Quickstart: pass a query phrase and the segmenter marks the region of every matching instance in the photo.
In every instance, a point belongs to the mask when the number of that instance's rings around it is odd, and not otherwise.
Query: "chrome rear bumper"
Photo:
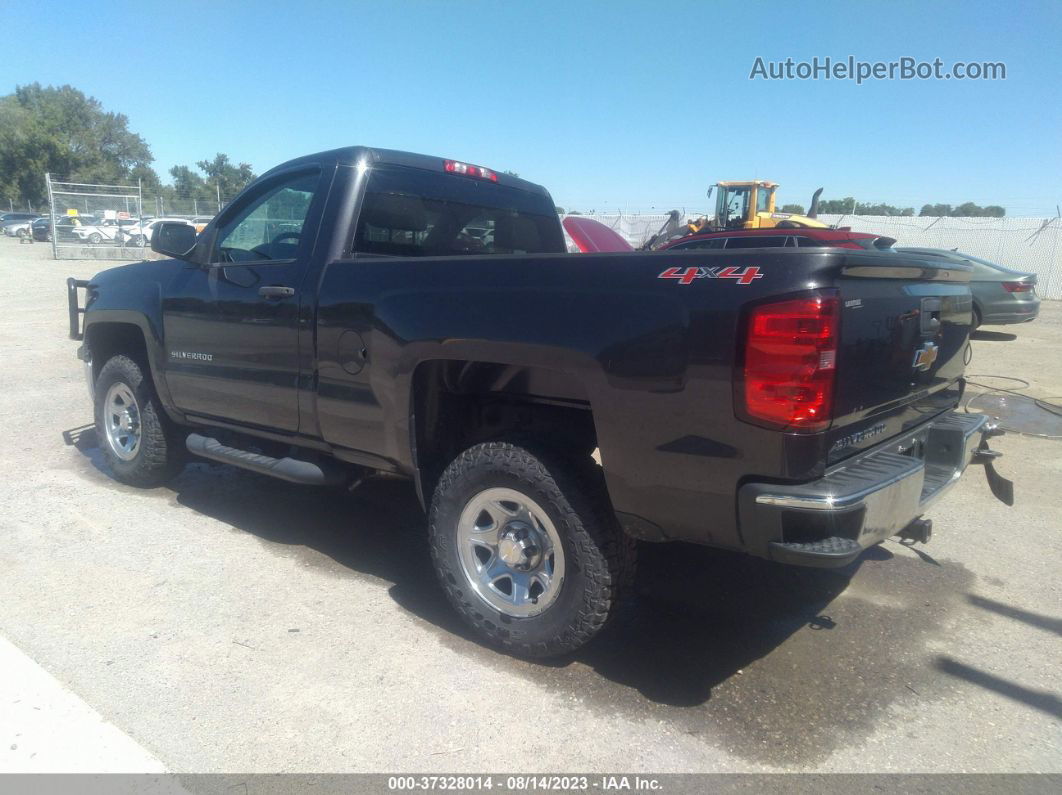
[[[984,463],[989,460],[986,439],[996,433],[985,416],[949,412],[906,434],[882,444],[829,470],[821,480],[791,485],[748,483],[739,490],[739,511],[742,534],[751,551],[781,562],[818,566],[839,566],[847,564],[865,549],[901,532],[922,515],[956,483],[971,462]]]

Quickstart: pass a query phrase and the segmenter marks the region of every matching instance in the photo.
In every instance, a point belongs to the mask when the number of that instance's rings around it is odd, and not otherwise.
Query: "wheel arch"
[[[596,446],[596,431],[585,383],[574,373],[535,365],[502,363],[467,359],[434,359],[422,361],[415,367],[411,379],[409,415],[410,451],[417,493],[425,507],[443,470],[462,451],[477,443],[505,438],[528,437],[548,442],[550,435],[563,435],[565,446],[573,452],[589,455]]]
[[[103,310],[87,313],[84,334],[84,344],[91,355],[92,379],[94,384],[104,364],[115,355],[122,354],[130,357],[141,367],[150,378],[163,407],[173,420],[180,419],[172,403],[164,377],[164,358],[161,342],[148,318],[140,313],[128,311]]]

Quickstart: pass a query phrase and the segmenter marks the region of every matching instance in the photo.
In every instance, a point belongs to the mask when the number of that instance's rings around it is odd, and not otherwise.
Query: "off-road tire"
[[[161,407],[150,379],[145,378],[140,366],[132,359],[124,355],[115,355],[106,362],[101,370],[94,387],[95,407],[94,418],[99,447],[115,478],[122,483],[136,487],[147,488],[158,486],[173,478],[184,466],[186,455],[178,428],[168,418]],[[133,460],[124,460],[118,457],[108,444],[103,416],[105,399],[109,389],[117,382],[122,382],[132,390],[138,404],[141,431],[139,448]]]
[[[475,445],[458,456],[444,471],[434,492],[429,515],[429,542],[436,573],[453,607],[481,638],[515,655],[532,658],[562,655],[580,648],[598,633],[613,616],[622,592],[633,582],[636,543],[621,530],[610,507],[600,471],[591,461],[575,462],[530,444],[497,441]],[[560,536],[565,558],[565,576],[555,601],[542,613],[528,617],[507,616],[486,602],[470,587],[458,555],[457,524],[466,503],[482,490],[498,487],[513,489],[529,496],[549,515]]]

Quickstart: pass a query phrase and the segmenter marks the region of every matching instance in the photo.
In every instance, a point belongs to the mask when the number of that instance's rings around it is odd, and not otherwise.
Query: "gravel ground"
[[[1018,505],[1011,510],[994,500],[975,469],[933,510],[933,543],[912,549],[889,541],[843,572],[788,569],[733,555],[676,545],[646,548],[636,596],[607,635],[571,660],[538,665],[508,658],[475,644],[455,621],[432,578],[423,536],[424,520],[410,488],[398,482],[371,484],[351,495],[300,488],[221,466],[194,464],[168,487],[142,492],[111,481],[91,444],[65,445],[62,433],[91,423],[91,411],[74,343],[66,338],[65,277],[89,277],[103,263],[51,261],[49,247],[0,239],[0,265],[6,284],[0,326],[8,383],[0,398],[9,429],[0,443],[0,633],[169,769],[177,772],[520,771],[814,771],[1011,772],[1062,771],[1062,618],[1060,517],[1062,441],[1011,435],[996,440],[1002,473],[1015,479]],[[1036,323],[977,334],[970,372],[1027,378],[1034,396],[1062,396],[1062,303],[1046,303]],[[13,743],[0,736],[0,771]]]

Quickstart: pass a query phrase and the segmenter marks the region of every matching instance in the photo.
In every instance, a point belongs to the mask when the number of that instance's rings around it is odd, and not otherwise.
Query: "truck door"
[[[298,387],[299,373],[298,328],[300,283],[308,268],[323,201],[320,172],[316,167],[283,173],[265,181],[225,210],[210,234],[212,242],[208,266],[191,265],[180,272],[164,301],[164,328],[167,351],[167,381],[177,408],[187,413],[286,431],[298,430]]]

